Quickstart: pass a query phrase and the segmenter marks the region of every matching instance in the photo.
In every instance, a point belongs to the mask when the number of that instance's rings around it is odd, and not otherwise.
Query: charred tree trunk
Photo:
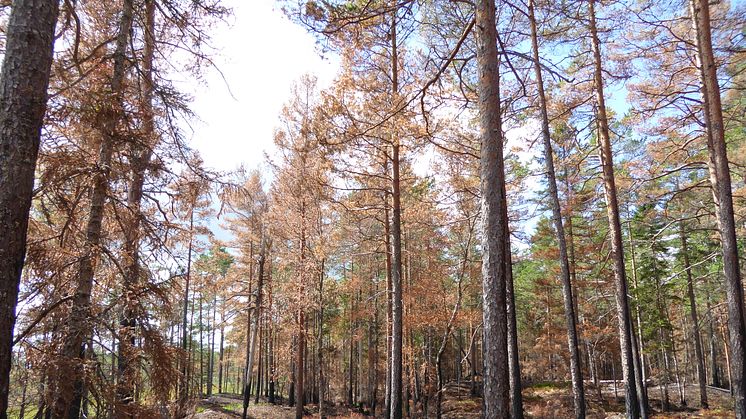
[[[35,171],[46,104],[53,52],[54,36],[59,4],[58,0],[17,0],[13,2],[5,34],[5,53],[0,81],[0,169],[0,281],[0,418],[7,418],[13,335],[20,280],[25,258],[27,230],[34,180]],[[80,345],[76,345],[74,356],[80,353]]]

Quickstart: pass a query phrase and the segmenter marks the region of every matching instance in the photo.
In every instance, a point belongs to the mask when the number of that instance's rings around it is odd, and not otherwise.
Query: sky
[[[248,169],[262,166],[265,151],[271,151],[273,144],[272,136],[282,107],[289,98],[292,83],[306,73],[316,74],[321,88],[330,84],[339,68],[335,59],[323,59],[315,46],[315,39],[303,27],[290,21],[275,4],[275,0],[224,0],[224,4],[233,9],[233,15],[223,24],[216,25],[212,32],[212,45],[216,50],[213,59],[217,68],[208,70],[203,83],[190,86],[194,100],[191,107],[199,120],[189,122],[193,131],[191,145],[201,153],[207,167],[220,170],[231,171],[242,165]]]

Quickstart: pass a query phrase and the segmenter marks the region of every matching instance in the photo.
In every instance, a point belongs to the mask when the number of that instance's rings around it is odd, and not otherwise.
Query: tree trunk
[[[565,321],[567,329],[567,344],[570,354],[570,376],[572,383],[573,404],[575,408],[575,417],[579,419],[585,418],[585,392],[583,388],[583,374],[578,347],[578,334],[575,322],[576,317],[572,283],[570,276],[570,263],[565,236],[565,230],[562,224],[562,213],[560,209],[559,193],[557,187],[557,177],[554,167],[554,153],[552,149],[552,141],[549,129],[549,113],[547,109],[547,100],[544,91],[544,81],[539,60],[539,44],[536,25],[536,18],[534,14],[534,0],[529,0],[528,11],[531,28],[531,42],[533,53],[537,92],[539,97],[539,110],[541,114],[541,132],[544,143],[544,162],[547,175],[547,184],[549,188],[549,205],[552,210],[552,218],[559,248],[560,275],[562,282],[562,292],[565,309]]]
[[[695,23],[697,48],[704,106],[704,113],[710,158],[711,181],[717,209],[717,217],[722,246],[723,264],[728,312],[728,325],[730,344],[730,364],[731,386],[735,403],[735,414],[738,419],[746,418],[746,387],[744,383],[744,367],[746,356],[746,320],[744,310],[744,296],[738,256],[738,245],[736,236],[730,171],[728,162],[719,83],[717,76],[717,69],[712,48],[709,2],[704,0],[692,0],[693,18]]]
[[[610,233],[611,247],[616,287],[616,299],[623,380],[625,384],[625,404],[628,418],[639,418],[641,411],[638,401],[632,345],[633,341],[625,270],[621,228],[613,165],[613,159],[603,86],[601,55],[595,17],[595,0],[589,0],[589,8],[590,28],[594,61],[594,80],[598,110],[597,120],[603,172],[603,179]]]
[[[317,345],[317,363],[318,395],[319,417],[321,419],[325,418],[324,411],[324,380],[323,357],[323,330],[324,312],[323,289],[325,273],[325,259],[322,259],[321,264],[321,271],[319,277],[319,304],[317,338],[316,347]]]
[[[143,30],[145,39],[142,62],[142,111],[143,117],[142,138],[134,140],[130,145],[130,155],[131,163],[127,199],[128,211],[125,218],[126,222],[123,260],[125,273],[124,279],[125,305],[120,325],[120,340],[119,351],[120,357],[118,382],[122,382],[125,387],[120,387],[120,401],[126,403],[130,400],[136,379],[137,366],[134,355],[136,319],[135,314],[139,299],[130,295],[135,292],[141,277],[139,257],[139,251],[141,232],[141,205],[146,172],[157,138],[155,131],[153,104],[154,87],[153,76],[153,65],[155,49],[155,0],[148,0],[145,4],[146,21]]]
[[[638,303],[635,308],[636,323],[630,323],[631,331],[633,358],[635,370],[635,376],[638,399],[640,406],[642,419],[647,418],[649,404],[646,385],[647,379],[646,366],[644,348],[645,348],[642,333],[641,309]],[[638,290],[638,280],[636,262],[635,242],[632,233],[631,222],[628,222],[628,233],[630,248],[629,246],[631,265],[631,270],[634,289]]]
[[[497,418],[510,418],[507,337],[506,286],[508,264],[506,260],[508,241],[506,234],[508,229],[503,208],[505,204],[505,179],[503,153],[503,139],[499,88],[500,76],[497,50],[494,0],[477,0],[476,5],[477,52],[477,64],[479,72],[479,111],[481,123],[480,180],[483,237],[482,242],[483,313],[484,417]]]
[[[276,403],[275,396],[275,372],[274,349],[274,340],[275,338],[273,328],[273,322],[270,320],[269,337],[269,392],[268,399],[269,403],[274,404]],[[271,308],[271,299],[269,305]]]
[[[243,377],[243,404],[242,419],[247,419],[248,407],[250,400],[251,381],[253,349],[252,330],[252,315],[257,307],[251,307],[251,297],[249,297],[249,307],[247,319],[247,327],[246,331],[247,335],[246,349],[246,353]],[[249,280],[249,296],[252,296],[252,288],[254,267],[253,266],[254,252],[253,241],[250,245],[250,257]],[[260,279],[263,277],[264,265],[265,261],[262,255],[264,247],[263,241],[260,245],[263,248],[260,250],[259,267],[258,275]]]
[[[255,404],[259,404],[259,398],[261,393],[262,385],[262,379],[263,367],[262,363],[263,359],[263,346],[264,338],[263,340],[264,330],[264,323],[262,320],[262,314],[260,309],[259,313],[259,320],[257,325],[258,329],[258,349],[257,360],[258,358],[256,379],[254,387],[255,387],[255,396],[254,400]]]
[[[208,326],[210,330],[209,343],[210,351],[208,359],[207,396],[211,396],[213,391],[214,377],[214,364],[215,342],[215,325],[217,301],[217,294],[214,294],[213,298],[213,302],[212,313],[211,319],[208,319]]]
[[[117,121],[121,119],[122,93],[127,64],[126,55],[133,18],[133,0],[124,0],[122,8],[122,14],[115,47],[110,99],[102,102],[101,121],[96,128],[101,137],[97,166],[93,177],[89,213],[86,226],[86,238],[82,257],[79,263],[72,309],[66,322],[67,328],[62,346],[60,364],[56,381],[58,392],[53,408],[55,417],[79,417],[79,404],[74,405],[75,389],[82,388],[83,373],[82,361],[84,354],[83,343],[91,332],[92,327],[89,323],[91,296],[96,257],[100,241],[112,154],[114,141],[117,136],[116,129]]]
[[[693,340],[694,340],[695,354],[697,361],[696,368],[700,394],[700,404],[703,409],[708,409],[706,373],[704,355],[702,347],[701,335],[694,290],[694,282],[688,252],[688,246],[685,228],[683,222],[679,220],[679,225],[681,245],[681,251],[687,279],[687,295],[690,307],[690,318],[692,322]]]
[[[403,327],[402,274],[401,223],[400,166],[400,149],[399,138],[394,125],[391,129],[392,151],[392,220],[391,224],[392,266],[392,339],[390,399],[390,419],[400,419],[402,415],[403,404],[402,397],[402,361]],[[391,89],[392,109],[398,99],[399,92],[397,38],[397,8],[394,8],[391,18],[390,36],[391,42],[391,76],[392,84]]]
[[[464,252],[457,280],[457,300],[447,324],[441,342],[439,349],[436,356],[437,389],[436,416],[439,419],[442,417],[442,399],[443,385],[442,360],[446,347],[447,343],[460,309],[462,300],[462,281],[464,277],[469,257],[469,250],[471,246],[471,242],[473,235],[473,230],[470,224],[468,239],[464,246]],[[458,354],[454,357],[458,359],[460,354]]]
[[[191,336],[191,324],[187,325],[187,320],[189,304],[189,293],[191,277],[191,267],[193,243],[194,211],[193,204],[190,213],[189,238],[188,248],[187,265],[184,287],[184,299],[182,319],[182,337],[181,346],[184,358],[181,369],[180,402],[183,407],[189,397],[190,376],[190,372],[192,368],[191,361],[191,357],[187,346]]]
[[[384,199],[384,221],[385,245],[386,251],[385,255],[386,267],[386,353],[385,385],[384,404],[385,411],[384,417],[389,419],[391,408],[391,369],[392,339],[392,312],[393,308],[392,301],[392,268],[391,245],[390,222],[388,200],[387,195]],[[385,171],[388,176],[388,158],[385,164]]]
[[[218,393],[223,393],[224,389],[224,355],[225,321],[225,299],[221,307],[221,312],[220,335],[219,351],[218,370]]]
[[[303,310],[299,310],[296,319],[297,323],[295,363],[295,375],[294,379],[295,387],[295,419],[302,419],[304,411],[304,363],[305,341],[304,331],[305,317]]]
[[[248,408],[250,397],[253,363],[256,345],[257,335],[259,328],[259,321],[261,313],[261,309],[263,292],[263,287],[265,272],[265,267],[267,259],[267,253],[269,250],[269,244],[266,238],[262,237],[260,244],[260,251],[258,265],[257,287],[256,291],[255,304],[253,310],[253,327],[250,326],[250,334],[245,373],[244,414],[244,419]]]
[[[523,419],[522,386],[519,357],[518,338],[518,334],[515,304],[515,299],[512,270],[512,256],[510,246],[506,246],[507,276],[506,281],[506,293],[508,324],[508,352],[511,410],[513,419]],[[509,241],[510,234],[509,229],[506,233],[507,240]],[[506,206],[504,210],[506,221],[508,218]]]
[[[15,312],[21,276],[25,258],[28,220],[32,197],[35,171],[44,116],[46,111],[47,95],[53,52],[54,36],[59,4],[58,0],[17,0],[13,2],[6,30],[5,53],[0,81],[0,166],[0,278],[0,418],[5,419],[7,415],[14,326],[16,318]],[[77,356],[80,349],[78,345],[73,356]]]

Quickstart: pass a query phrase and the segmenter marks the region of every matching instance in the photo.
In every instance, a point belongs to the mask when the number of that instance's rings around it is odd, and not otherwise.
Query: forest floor
[[[649,399],[653,411],[651,417],[659,419],[700,418],[729,418],[733,416],[729,394],[719,389],[708,388],[708,396],[711,408],[707,410],[698,409],[699,392],[697,386],[691,385],[685,387],[686,399],[691,407],[682,407],[678,405],[678,392],[675,386],[669,387],[669,396],[671,400],[671,410],[665,413],[661,412],[661,387],[653,386],[648,388]],[[527,418],[569,418],[573,416],[573,402],[569,383],[542,383],[528,387],[523,390],[524,409]],[[481,398],[471,397],[468,383],[450,383],[445,387],[442,409],[444,419],[474,419],[481,418]],[[586,396],[588,407],[587,418],[623,418],[624,406],[623,390],[620,385],[615,395],[613,383],[602,383],[601,388],[603,400],[599,399],[597,389],[586,382]],[[203,400],[198,404],[194,419],[227,419],[240,418],[242,411],[242,401],[239,395],[218,395]],[[252,402],[248,411],[249,417],[257,419],[294,419],[294,408],[283,405],[273,405],[260,398],[260,404],[256,405]],[[367,416],[342,406],[331,406],[327,408],[328,418],[363,418]],[[317,410],[315,406],[309,404],[306,408],[306,417],[316,414]],[[421,415],[415,417],[426,417]]]

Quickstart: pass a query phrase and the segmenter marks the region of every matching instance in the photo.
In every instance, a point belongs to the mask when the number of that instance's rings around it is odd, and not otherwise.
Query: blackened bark
[[[506,248],[508,244],[506,233],[508,229],[503,208],[506,198],[504,194],[505,179],[503,153],[503,141],[499,85],[500,79],[497,49],[494,0],[477,0],[476,5],[477,52],[477,62],[479,73],[479,111],[481,123],[480,180],[482,223],[482,246],[483,312],[484,416],[490,418],[510,418],[507,339],[506,286],[507,273]]]
[[[636,418],[640,416],[640,406],[638,401],[633,354],[633,342],[624,259],[622,235],[613,164],[613,157],[608,122],[605,105],[600,46],[595,16],[595,0],[589,0],[589,17],[594,63],[594,81],[596,93],[597,115],[597,121],[603,173],[603,179],[608,219],[616,289],[615,293],[618,319],[621,358],[623,381],[625,385],[625,406],[628,418]]]
[[[7,417],[8,400],[15,312],[21,275],[25,259],[27,230],[36,163],[47,100],[47,91],[53,54],[54,36],[59,4],[57,0],[17,0],[13,2],[6,32],[5,56],[0,77],[0,238],[0,331],[0,418]]]

